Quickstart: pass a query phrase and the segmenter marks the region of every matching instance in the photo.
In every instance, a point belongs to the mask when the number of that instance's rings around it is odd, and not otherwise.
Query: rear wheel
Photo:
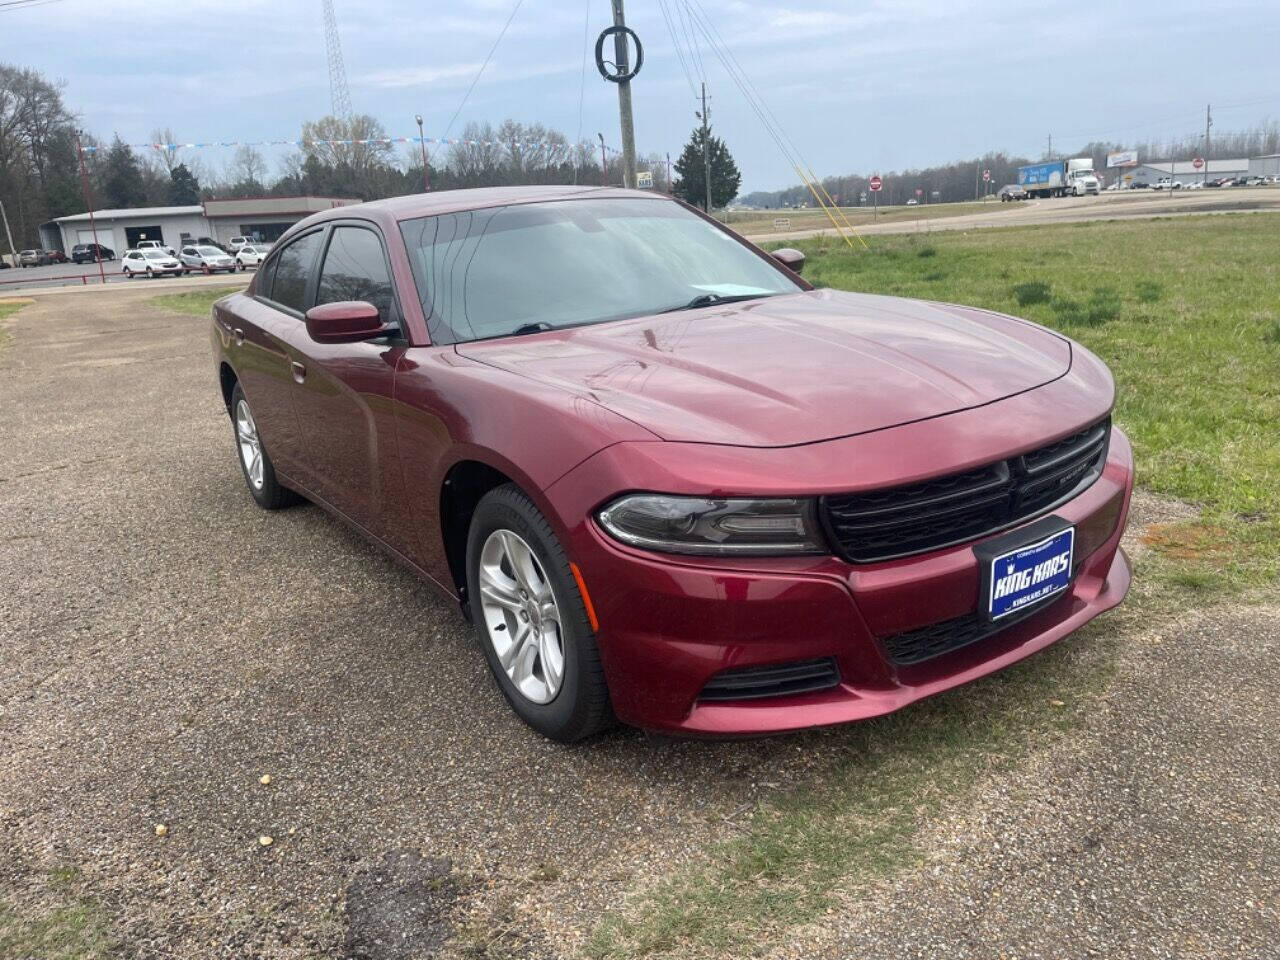
[[[605,729],[613,719],[599,654],[585,604],[564,551],[549,524],[529,498],[514,485],[506,485],[489,492],[478,504],[470,527],[467,554],[468,594],[477,633],[488,663],[506,699],[520,718],[542,735],[565,743],[580,740]]]
[[[273,465],[262,443],[252,411],[240,385],[236,383],[231,396],[231,416],[240,466],[250,493],[259,506],[268,510],[275,510],[294,504],[300,499],[297,494],[279,484],[275,474]]]

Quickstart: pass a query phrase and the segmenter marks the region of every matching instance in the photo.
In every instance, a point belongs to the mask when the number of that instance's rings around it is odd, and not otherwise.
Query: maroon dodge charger
[[[514,712],[545,736],[569,742],[619,720],[649,729],[707,735],[768,733],[877,716],[1004,667],[1060,639],[1125,597],[1131,574],[1120,544],[1132,487],[1131,445],[1111,421],[1115,384],[1100,359],[1067,338],[1023,320],[963,306],[815,289],[799,277],[804,257],[793,249],[766,254],[695,210],[663,197],[616,189],[547,187],[444,192],[338,208],[305,219],[279,241],[247,289],[214,305],[212,334],[218,375],[248,490],[262,508],[277,509],[305,497],[343,519],[461,605]]]

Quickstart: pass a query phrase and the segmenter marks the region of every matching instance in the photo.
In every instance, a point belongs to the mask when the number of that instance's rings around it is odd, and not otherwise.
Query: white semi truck
[[[1092,159],[1086,157],[1066,160],[1044,162],[1020,167],[1018,173],[1019,184],[1033,197],[1045,198],[1068,195],[1081,196],[1100,193],[1100,183],[1093,169]]]

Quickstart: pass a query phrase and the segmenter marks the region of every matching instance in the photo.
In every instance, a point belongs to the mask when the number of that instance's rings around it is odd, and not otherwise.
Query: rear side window
[[[392,283],[380,239],[372,230],[358,227],[340,226],[333,230],[320,276],[316,304],[344,301],[366,301],[376,306],[383,324],[394,322],[392,315],[393,293]]]
[[[323,232],[316,231],[293,242],[283,249],[277,258],[269,296],[271,300],[301,313],[305,311],[305,299],[308,281]]]

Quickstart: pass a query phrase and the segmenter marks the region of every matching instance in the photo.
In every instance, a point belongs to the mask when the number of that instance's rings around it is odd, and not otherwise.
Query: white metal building
[[[1249,168],[1248,172],[1250,176],[1280,176],[1280,154],[1272,154],[1249,159]]]
[[[42,225],[41,229],[45,247],[69,253],[76,244],[93,242],[96,225],[97,242],[119,254],[143,240],[156,240],[176,249],[185,243],[207,237],[225,245],[233,236],[250,236],[265,242],[274,241],[296,222],[315,212],[360,202],[352,199],[324,197],[269,197],[204,201],[201,205],[96,210],[91,221],[89,213],[66,216]]]
[[[1125,183],[1137,181],[1154,185],[1161,177],[1171,177],[1185,184],[1193,180],[1215,179],[1228,176],[1235,177],[1245,176],[1249,173],[1250,161],[1246,158],[1240,159],[1211,159],[1206,162],[1206,167],[1197,170],[1191,160],[1168,162],[1153,161],[1122,169],[1121,175],[1126,178]],[[1109,182],[1115,175],[1115,171],[1108,171]]]

